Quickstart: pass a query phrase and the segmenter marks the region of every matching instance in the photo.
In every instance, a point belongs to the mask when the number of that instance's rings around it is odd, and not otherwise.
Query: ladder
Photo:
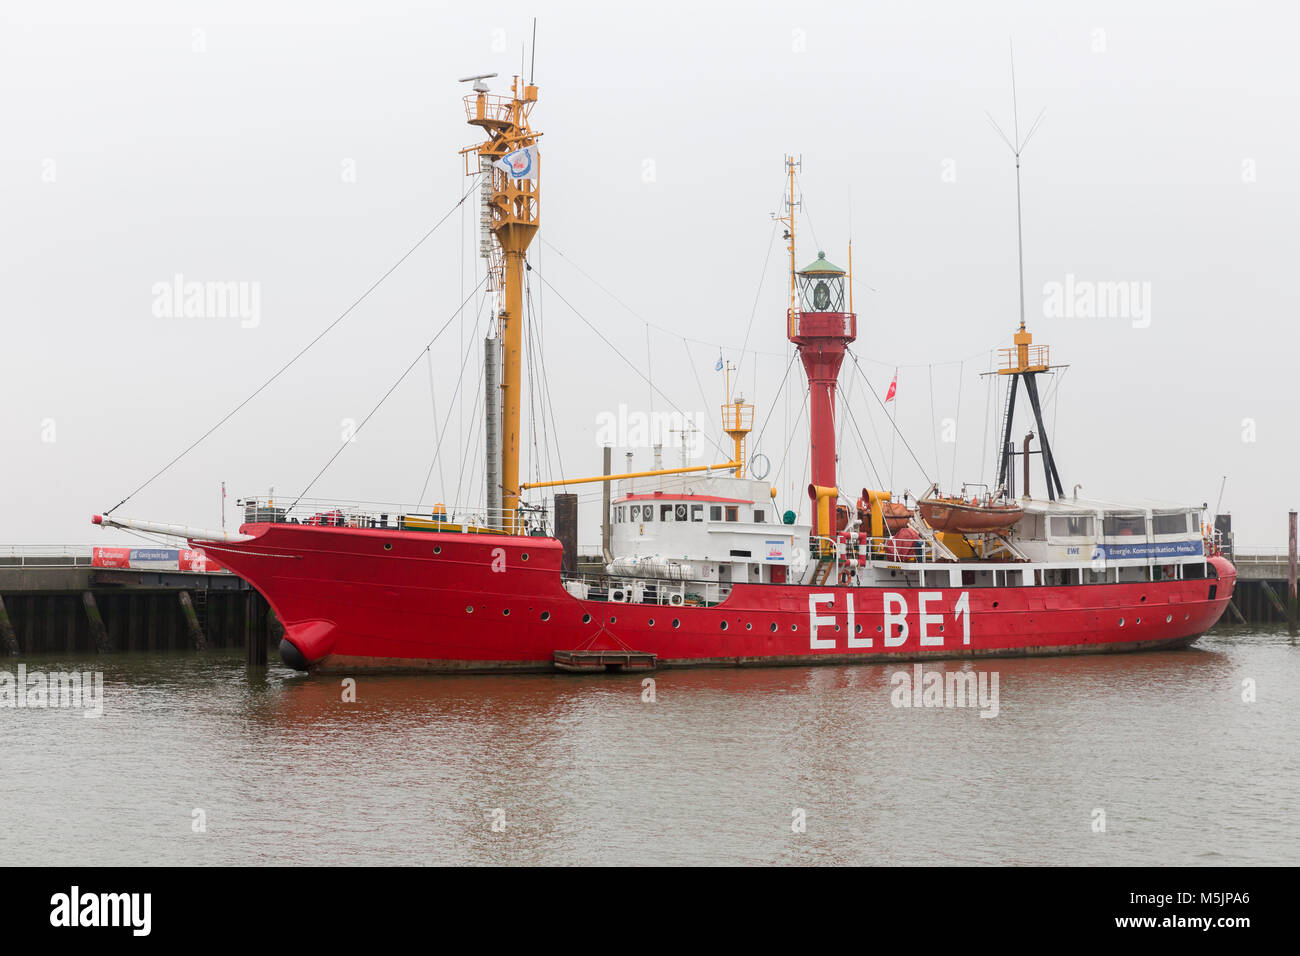
[[[914,515],[909,524],[918,534],[923,541],[927,542],[932,550],[934,557],[945,560],[957,561],[957,557],[934,533],[932,529],[918,515]]]
[[[1021,561],[1029,561],[1028,557],[1013,544],[1006,535],[997,533],[991,533],[987,536],[993,539],[1015,559]]]

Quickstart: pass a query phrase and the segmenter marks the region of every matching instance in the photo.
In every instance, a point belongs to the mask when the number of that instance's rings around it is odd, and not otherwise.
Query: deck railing
[[[268,498],[239,499],[243,523],[288,523],[318,526],[392,530],[439,531],[457,533],[488,533],[505,529],[508,523],[514,525],[519,534],[546,535],[550,533],[549,513],[544,506],[515,509],[486,509],[481,506],[434,504],[399,504],[356,500]]]

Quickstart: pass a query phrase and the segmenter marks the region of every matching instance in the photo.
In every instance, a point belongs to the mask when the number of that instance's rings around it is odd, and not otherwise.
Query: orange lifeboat
[[[1023,517],[1024,509],[1015,502],[969,501],[959,498],[923,498],[918,501],[918,507],[926,523],[935,531],[967,534],[1006,533]]]

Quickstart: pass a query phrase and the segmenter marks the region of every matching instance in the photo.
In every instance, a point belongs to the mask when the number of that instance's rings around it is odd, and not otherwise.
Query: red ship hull
[[[576,599],[561,586],[561,544],[554,538],[351,529],[284,524],[249,524],[240,529],[254,539],[234,546],[200,542],[206,551],[262,592],[285,628],[288,654],[314,671],[422,669],[438,671],[552,670],[556,652],[610,650],[655,654],[659,666],[836,663],[891,660],[1128,651],[1185,646],[1218,621],[1232,593],[1236,572],[1223,557],[1210,558],[1214,578],[1070,586],[915,588],[805,586],[788,584],[736,585],[723,603],[712,607],[617,603]]]

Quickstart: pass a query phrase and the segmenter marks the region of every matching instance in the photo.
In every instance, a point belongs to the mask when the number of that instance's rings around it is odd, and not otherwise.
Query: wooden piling
[[[182,590],[178,596],[179,601],[186,623],[191,644],[194,649],[201,651],[206,649],[205,637],[198,620],[189,592]]]
[[[83,603],[89,623],[91,633],[95,648],[98,653],[105,653],[111,651],[111,646],[103,619],[98,608],[94,594],[90,591],[84,591],[82,597]]]
[[[265,667],[268,663],[266,608],[259,593],[251,590],[245,593],[244,611],[246,662],[247,666]]]
[[[7,656],[18,656],[20,652],[18,640],[1,595],[0,598],[0,647]]]
[[[1300,629],[1300,603],[1298,603],[1297,588],[1298,536],[1297,510],[1290,510],[1289,516],[1288,551],[1289,556],[1288,573],[1288,584],[1289,624],[1290,634],[1294,637]]]

